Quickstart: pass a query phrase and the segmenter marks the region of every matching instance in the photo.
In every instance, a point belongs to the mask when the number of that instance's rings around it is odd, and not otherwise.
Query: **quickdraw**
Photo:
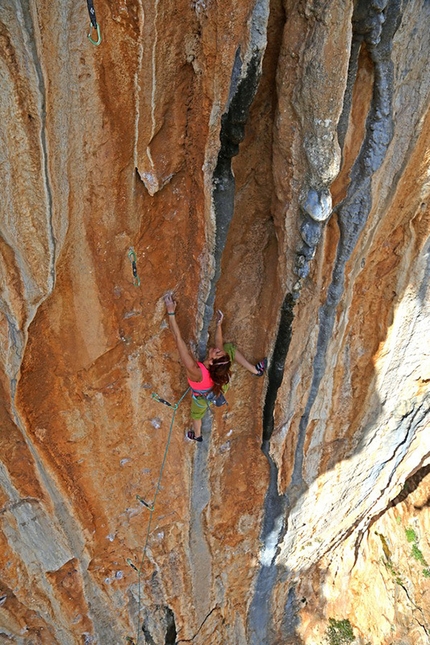
[[[133,282],[134,286],[139,287],[141,283],[138,275],[137,268],[137,259],[136,254],[133,248],[130,248],[129,253],[128,251],[128,256],[130,259],[132,265],[133,279],[134,277]]]
[[[96,46],[100,45],[102,40],[99,26],[97,22],[95,11],[93,3],[93,0],[87,0],[87,4],[90,20],[90,31],[88,34],[88,38],[92,44]],[[95,29],[97,36],[97,40],[92,39],[92,33]]]
[[[151,398],[152,398],[158,402],[163,404],[176,410],[178,406],[178,404],[177,403],[173,404],[166,400],[160,397],[159,396],[158,394],[154,393],[152,393]]]

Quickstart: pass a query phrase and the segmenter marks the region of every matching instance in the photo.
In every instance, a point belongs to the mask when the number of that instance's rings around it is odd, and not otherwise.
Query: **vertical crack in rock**
[[[277,580],[278,574],[275,562],[278,545],[286,530],[288,498],[278,493],[278,469],[269,452],[270,447],[269,440],[264,440],[262,450],[268,460],[270,471],[269,486],[266,496],[264,506],[265,511],[262,530],[260,538],[263,545],[260,555],[260,568],[255,583],[253,597],[248,610],[248,632],[250,645],[258,645],[269,642],[268,637],[272,612],[272,604],[271,604],[273,588]]]
[[[205,305],[202,329],[198,346],[199,356],[203,358],[206,354],[209,325],[213,315],[216,288],[221,272],[221,261],[234,211],[235,181],[231,166],[231,159],[239,153],[239,145],[244,138],[246,124],[252,102],[255,96],[261,75],[262,61],[267,42],[267,25],[269,13],[269,0],[257,0],[250,21],[250,42],[242,62],[239,49],[237,51],[232,72],[227,112],[221,118],[220,149],[212,180],[213,189],[212,195],[215,223],[214,271]],[[207,414],[202,428],[205,441],[198,448],[193,466],[190,518],[190,557],[193,576],[196,609],[199,615],[207,614],[210,606],[211,574],[211,556],[204,532],[202,515],[210,500],[210,493],[207,464],[209,440],[213,419]]]
[[[220,149],[212,180],[212,200],[215,219],[214,274],[211,280],[205,307],[199,345],[199,355],[204,356],[206,349],[210,322],[212,318],[217,284],[221,271],[221,261],[234,211],[235,181],[231,165],[231,159],[239,153],[239,144],[243,141],[250,108],[256,93],[262,70],[262,61],[267,42],[267,24],[269,13],[269,0],[257,0],[250,20],[250,43],[242,62],[239,48],[237,51],[231,78],[228,108],[221,120]]]
[[[351,181],[346,198],[337,208],[340,236],[331,283],[328,289],[326,301],[319,310],[319,330],[316,353],[313,364],[313,376],[309,396],[300,424],[291,485],[300,489],[304,484],[302,477],[304,443],[311,409],[316,399],[326,367],[326,353],[334,326],[337,307],[343,294],[345,266],[353,251],[370,212],[372,204],[371,189],[372,176],[381,165],[393,135],[392,104],[393,67],[391,59],[392,40],[400,20],[400,0],[390,3],[383,14],[362,0],[357,3],[353,19],[354,32],[353,39],[367,45],[374,68],[375,75],[371,107],[367,119],[365,140],[351,172]]]
[[[231,159],[239,153],[239,145],[245,136],[245,126],[248,116],[250,107],[256,91],[259,79],[260,57],[254,56],[249,63],[246,76],[240,79],[235,93],[231,99],[228,111],[223,115],[220,136],[221,145],[215,170],[213,176],[213,189],[212,194],[215,223],[214,274],[211,280],[209,292],[205,305],[205,309],[199,347],[199,352],[202,357],[206,351],[209,324],[212,318],[217,284],[221,273],[221,261],[234,211],[235,181],[231,166]],[[233,78],[233,84],[237,82],[236,77],[237,73],[234,69]]]
[[[294,300],[292,294],[288,293],[285,298],[281,308],[281,313],[280,322],[268,373],[268,383],[263,411],[263,442],[270,440],[274,429],[274,409],[278,391],[282,383],[286,359],[291,340],[291,330],[294,317],[293,311],[294,305]]]

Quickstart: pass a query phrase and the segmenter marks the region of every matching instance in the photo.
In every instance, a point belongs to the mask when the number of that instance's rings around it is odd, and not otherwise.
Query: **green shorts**
[[[212,403],[202,396],[193,396],[191,404],[191,418],[198,420],[202,419]],[[226,343],[222,346],[229,357],[232,363],[233,363],[235,355],[236,349],[235,345],[232,343]],[[227,391],[229,387],[228,383],[227,385],[223,387],[223,392]]]

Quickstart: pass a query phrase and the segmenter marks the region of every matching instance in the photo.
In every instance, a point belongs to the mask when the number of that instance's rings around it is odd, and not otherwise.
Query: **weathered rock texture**
[[[429,444],[430,375],[429,233],[430,91],[430,3],[426,0],[266,0],[231,2],[208,0],[95,0],[103,41],[95,48],[86,37],[90,22],[84,1],[2,0],[0,4],[0,221],[1,287],[0,642],[24,645],[98,643],[241,645],[316,644],[328,641],[329,619],[349,621],[358,644],[424,645],[430,641]],[[196,353],[205,353],[215,307],[225,311],[225,333],[254,361],[267,354],[271,364],[264,380],[236,368],[228,406],[205,418],[203,445],[186,442],[189,394],[175,411],[150,396],[153,392],[173,403],[187,390],[184,373],[166,323],[162,297],[169,288],[176,294],[180,327]]]

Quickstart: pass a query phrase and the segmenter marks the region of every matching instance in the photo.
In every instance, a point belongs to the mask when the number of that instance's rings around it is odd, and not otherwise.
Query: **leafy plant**
[[[409,543],[412,543],[411,556],[416,560],[423,566],[425,567],[422,572],[425,578],[430,577],[430,569],[428,564],[424,557],[422,552],[418,545],[418,537],[416,533],[411,527],[405,530],[406,537]]]
[[[415,542],[412,547],[411,553],[412,557],[419,562],[424,566],[428,565],[427,564],[421,551]]]
[[[348,619],[338,620],[332,619],[334,618],[329,618],[329,626],[326,631],[326,638],[329,644],[330,645],[347,645],[353,641],[354,641],[354,633],[351,625]]]
[[[418,538],[416,532],[411,528],[406,528],[405,531],[406,537],[408,542],[412,543],[418,541]]]

